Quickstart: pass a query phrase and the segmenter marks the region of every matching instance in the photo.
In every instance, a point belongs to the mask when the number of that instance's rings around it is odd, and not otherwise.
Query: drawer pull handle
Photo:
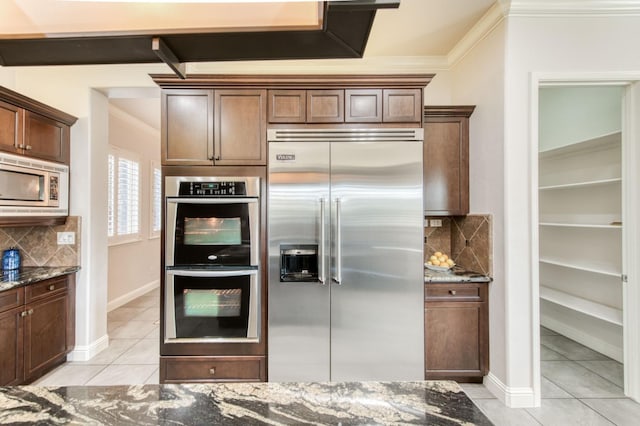
[[[452,295],[456,295],[456,291],[455,290],[451,290],[448,292]]]
[[[28,315],[32,315],[34,311],[33,309],[29,309],[28,311]]]
[[[28,314],[28,312],[26,311],[24,311],[20,313],[21,318],[22,317],[26,317]]]
[[[213,367],[209,369],[210,376],[211,374],[212,376],[215,375],[216,371],[215,367]]]
[[[32,150],[32,146],[30,145],[26,145],[25,148],[27,150]]]
[[[51,291],[55,290],[55,285],[51,284],[53,285],[49,285],[48,290]]]

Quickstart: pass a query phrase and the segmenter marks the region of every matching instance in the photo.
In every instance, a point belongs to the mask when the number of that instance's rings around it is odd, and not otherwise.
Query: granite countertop
[[[492,425],[489,421],[464,393],[457,383],[450,381],[425,381],[419,382],[276,383],[237,383],[92,387],[38,387],[34,386],[0,387],[0,423],[122,425],[157,425],[161,424],[180,425],[289,425],[293,424],[336,425],[405,425],[409,424],[432,425]]]
[[[0,270],[0,292],[47,279],[69,274],[77,272],[80,268],[79,266],[67,266],[63,267],[23,267],[17,270]]]
[[[454,266],[450,271],[436,271],[425,268],[424,271],[424,283],[448,283],[483,282],[487,283],[492,281],[491,277],[487,275],[473,271],[471,271],[459,266]]]

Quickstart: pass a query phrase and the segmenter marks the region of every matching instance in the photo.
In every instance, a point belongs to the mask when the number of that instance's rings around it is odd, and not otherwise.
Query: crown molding
[[[462,38],[450,51],[447,56],[448,69],[453,67],[463,58],[481,41],[489,34],[493,31],[495,27],[503,21],[510,6],[503,0],[498,0],[491,7]]]
[[[508,6],[508,16],[587,16],[592,15],[596,16],[607,15],[640,15],[640,0],[511,0]]]

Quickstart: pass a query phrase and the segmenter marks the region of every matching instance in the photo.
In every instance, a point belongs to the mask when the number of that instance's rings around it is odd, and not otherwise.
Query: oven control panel
[[[210,182],[198,182],[193,181],[189,182],[180,182],[179,195],[183,196],[246,196],[246,187],[245,182],[226,181]]]

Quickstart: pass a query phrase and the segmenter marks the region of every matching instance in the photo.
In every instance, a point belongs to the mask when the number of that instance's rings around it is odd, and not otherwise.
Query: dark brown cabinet
[[[195,357],[160,357],[160,383],[208,382],[239,382],[266,381],[266,360],[264,356],[227,356]]]
[[[481,382],[483,377],[488,373],[489,360],[488,327],[488,285],[484,283],[430,283],[425,286],[425,378],[429,380],[454,380],[462,382]]]
[[[345,122],[368,123],[378,123],[382,122],[382,94],[383,90],[379,89],[347,89],[345,92]]]
[[[269,90],[269,109],[268,122],[276,124],[281,123],[306,123],[310,124],[331,123],[337,124],[348,123],[368,123],[372,124],[393,123],[409,123],[413,125],[420,124],[422,119],[422,89],[417,89],[346,88],[348,89],[301,90]]]
[[[475,108],[474,106],[426,106],[424,110],[424,146],[423,150],[424,178],[424,205],[425,215],[439,216],[465,215],[469,213],[469,118]]]
[[[73,348],[75,341],[75,293],[74,278],[70,275],[42,281],[25,287],[17,288],[0,293],[0,358],[1,362],[0,377],[0,385],[13,385],[31,382],[64,361],[67,355]]]
[[[74,117],[4,88],[0,86],[0,150],[15,154],[28,156],[45,160],[69,164],[70,154],[70,126],[77,121]]]
[[[266,165],[266,90],[238,89],[203,90],[199,89],[163,90],[162,99],[162,165],[198,166],[203,165]]]
[[[240,89],[224,89],[215,91],[214,122],[214,165],[266,165],[266,130],[267,90]]]

